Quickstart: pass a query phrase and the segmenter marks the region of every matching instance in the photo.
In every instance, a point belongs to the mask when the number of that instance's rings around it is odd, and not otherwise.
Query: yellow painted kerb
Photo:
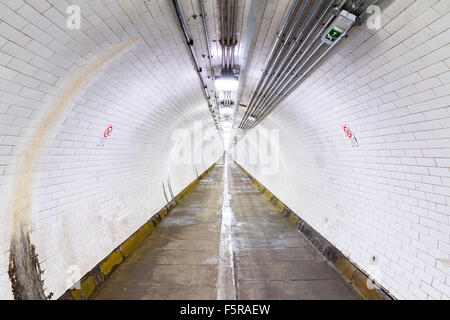
[[[102,272],[105,276],[109,274],[115,266],[120,264],[121,262],[122,264],[123,258],[122,253],[119,251],[113,251],[107,258],[102,264],[101,262],[100,268]]]

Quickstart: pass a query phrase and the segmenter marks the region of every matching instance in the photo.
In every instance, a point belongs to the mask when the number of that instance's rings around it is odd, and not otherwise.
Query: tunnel
[[[0,0],[0,300],[450,300],[450,0]]]

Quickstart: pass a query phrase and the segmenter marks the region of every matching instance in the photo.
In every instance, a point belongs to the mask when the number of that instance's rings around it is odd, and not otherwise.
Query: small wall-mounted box
[[[337,42],[350,27],[354,24],[356,20],[356,15],[352,14],[345,10],[342,10],[339,14],[333,21],[321,39],[325,44],[332,45]]]

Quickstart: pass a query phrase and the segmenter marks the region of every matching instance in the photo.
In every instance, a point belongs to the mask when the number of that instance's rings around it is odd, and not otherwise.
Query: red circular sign
[[[352,133],[348,127],[346,126],[343,127],[344,132],[350,140],[351,137],[352,139]]]
[[[103,135],[105,139],[106,138],[109,137],[113,129],[114,128],[110,125],[105,131]]]

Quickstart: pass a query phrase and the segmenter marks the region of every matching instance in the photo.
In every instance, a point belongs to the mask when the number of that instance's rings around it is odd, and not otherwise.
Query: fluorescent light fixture
[[[236,91],[238,87],[239,82],[238,81],[235,77],[226,76],[222,76],[220,77],[216,77],[215,82],[216,89],[220,91]]]

